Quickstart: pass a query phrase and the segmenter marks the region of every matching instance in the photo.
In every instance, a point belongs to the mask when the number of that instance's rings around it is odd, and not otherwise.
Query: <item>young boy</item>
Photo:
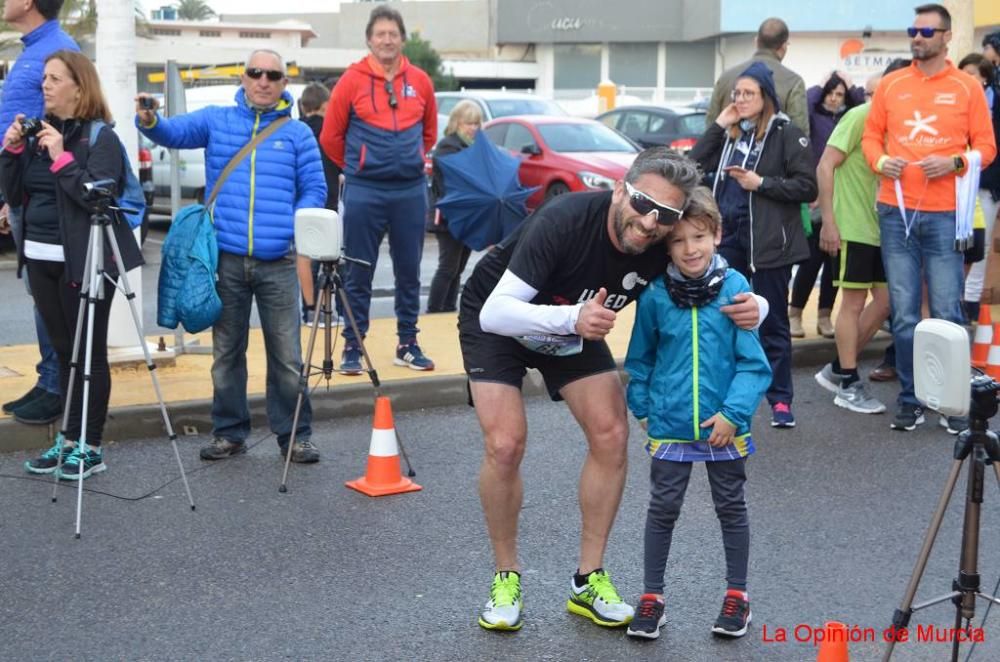
[[[746,587],[750,529],[744,496],[745,458],[755,450],[750,435],[750,421],[771,381],[771,369],[755,331],[740,330],[719,309],[739,293],[752,291],[746,279],[714,252],[721,240],[720,213],[708,189],[698,188],[691,197],[682,219],[675,224],[667,240],[671,261],[664,276],[653,281],[640,297],[625,366],[631,378],[627,391],[629,408],[649,435],[646,447],[651,457],[651,497],[645,528],[644,555],[644,591],[627,634],[654,640],[665,622],[663,593],[665,568],[674,524],[679,516],[693,462],[705,462],[715,508],[721,524],[726,560],[727,590],[720,615],[711,631],[725,637],[743,637],[751,617]]]

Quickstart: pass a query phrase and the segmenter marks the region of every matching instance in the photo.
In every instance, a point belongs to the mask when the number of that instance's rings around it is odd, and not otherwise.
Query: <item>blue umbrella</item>
[[[516,228],[528,213],[524,202],[536,189],[522,187],[518,179],[520,160],[494,145],[480,130],[471,146],[456,153],[440,157],[435,163],[442,169],[446,193],[436,204],[447,220],[449,232],[456,238],[474,250],[481,250],[500,241]]]

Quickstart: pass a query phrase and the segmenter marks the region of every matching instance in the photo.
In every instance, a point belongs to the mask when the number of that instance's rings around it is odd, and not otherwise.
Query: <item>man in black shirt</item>
[[[603,566],[603,555],[624,487],[627,459],[628,420],[622,385],[605,338],[615,324],[617,312],[634,300],[651,280],[665,271],[669,256],[663,242],[699,180],[696,164],[662,147],[644,150],[612,191],[564,195],[545,204],[478,263],[463,292],[459,318],[460,338],[471,398],[484,431],[485,455],[480,475],[480,495],[497,565],[489,599],[478,623],[486,629],[516,630],[521,627],[520,577],[517,556],[517,528],[523,490],[519,467],[526,445],[526,420],[520,386],[527,367],[539,369],[553,400],[565,399],[587,438],[588,452],[581,474],[579,496],[582,519],[580,560],[566,608],[603,626],[622,626],[630,621],[634,610],[620,598]],[[739,326],[753,328],[761,316],[758,300],[747,293],[725,310]]]

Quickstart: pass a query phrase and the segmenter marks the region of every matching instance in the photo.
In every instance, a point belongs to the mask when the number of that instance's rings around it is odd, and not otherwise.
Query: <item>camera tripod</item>
[[[1000,441],[995,433],[988,429],[988,419],[998,412],[996,395],[1000,385],[985,376],[978,376],[972,380],[972,403],[968,429],[960,433],[953,449],[954,461],[947,478],[944,490],[932,518],[901,605],[894,613],[891,631],[895,636],[887,636],[888,646],[882,659],[888,662],[902,631],[906,629],[914,612],[950,600],[956,607],[954,629],[952,633],[952,661],[957,662],[961,640],[958,635],[964,618],[968,629],[975,614],[976,598],[1000,605],[1000,598],[980,592],[980,575],[978,571],[978,556],[981,506],[983,499],[985,467],[990,464],[1000,485]],[[951,592],[916,605],[913,601],[963,464],[968,459],[969,465],[958,577],[953,582]]]
[[[120,267],[121,289],[126,298],[134,325],[139,338],[162,416],[175,456],[191,510],[196,510],[176,441],[177,436],[171,424],[155,370],[156,368],[144,339],[142,323],[137,310],[134,293],[130,286],[118,244],[112,226],[115,221],[110,212],[137,212],[134,210],[112,206],[113,191],[95,187],[88,189],[87,195],[93,198],[93,205],[83,279],[80,290],[80,300],[74,338],[66,400],[62,417],[57,467],[54,473],[55,480],[51,501],[57,501],[57,492],[62,466],[62,456],[73,398],[75,380],[79,363],[84,314],[87,320],[86,347],[84,357],[80,433],[77,447],[86,450],[86,443],[93,347],[94,316],[97,301],[104,298],[103,280],[107,280],[117,290],[118,284],[105,272],[102,233],[110,246],[115,261]],[[83,481],[83,460],[79,465],[75,530],[75,536],[78,540],[81,536]]]
[[[287,479],[302,405],[308,392],[308,379],[321,373],[329,384],[333,372],[332,339],[333,301],[335,293],[339,298],[345,316],[353,331],[362,354],[366,372],[372,384],[376,398],[381,396],[381,384],[373,364],[365,346],[363,337],[359,330],[351,307],[345,292],[338,268],[338,261],[322,260],[316,290],[316,300],[320,303],[310,327],[308,346],[300,377],[300,387],[293,418],[291,433],[286,450],[286,454],[279,492],[287,493]],[[324,320],[324,356],[320,366],[312,366],[312,360],[320,319]],[[414,477],[415,473],[397,431],[396,440],[401,454],[407,465],[408,476]],[[371,263],[341,255],[340,259],[371,269]]]

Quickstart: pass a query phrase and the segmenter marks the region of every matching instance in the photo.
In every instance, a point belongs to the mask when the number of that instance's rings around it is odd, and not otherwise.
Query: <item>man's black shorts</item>
[[[879,246],[850,241],[842,241],[837,257],[837,274],[833,281],[834,286],[849,289],[869,289],[875,286],[884,286],[887,281]]]
[[[536,368],[541,372],[550,396],[555,402],[563,399],[558,392],[569,383],[581,378],[616,369],[616,363],[605,341],[583,341],[583,350],[578,354],[561,357],[549,356],[530,350],[511,338],[481,331],[477,319],[469,320],[464,313],[459,320],[459,336],[465,370],[470,381],[508,384],[520,389],[527,368]]]

